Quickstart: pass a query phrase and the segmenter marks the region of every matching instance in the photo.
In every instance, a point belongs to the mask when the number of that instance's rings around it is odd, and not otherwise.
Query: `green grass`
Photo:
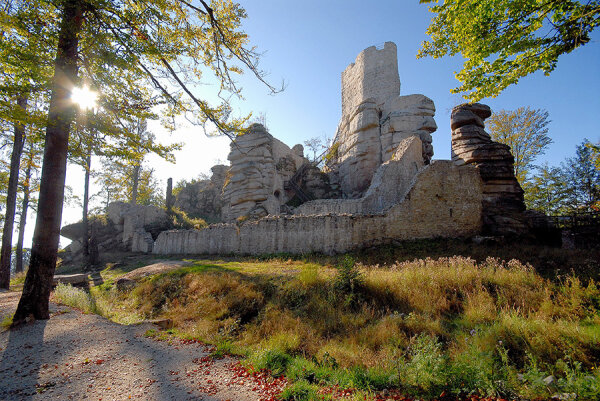
[[[543,277],[531,265],[514,260],[506,262],[490,257],[479,260],[463,257],[423,258],[383,265],[355,263],[349,257],[334,259],[311,255],[295,260],[286,254],[259,258],[217,258],[210,260],[189,260],[192,264],[181,269],[141,280],[131,291],[121,292],[112,283],[122,273],[110,268],[102,272],[103,284],[79,296],[64,288],[57,288],[54,298],[83,310],[101,314],[119,322],[133,322],[149,318],[168,318],[174,321],[173,333],[179,337],[194,338],[216,346],[214,355],[235,354],[245,356],[247,365],[257,369],[268,369],[275,375],[285,374],[293,384],[282,394],[283,399],[316,399],[319,389],[330,386],[359,389],[366,394],[386,388],[397,388],[416,397],[433,398],[444,392],[456,395],[475,394],[546,399],[557,393],[576,393],[579,399],[594,399],[600,396],[600,290],[591,275],[586,273],[582,280],[572,273],[552,280]],[[550,374],[556,378],[551,384],[543,382]]]

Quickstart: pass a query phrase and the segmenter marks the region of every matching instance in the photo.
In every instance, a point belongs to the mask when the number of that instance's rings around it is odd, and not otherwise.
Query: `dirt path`
[[[215,361],[208,357],[208,347],[194,343],[176,342],[171,344],[147,338],[142,335],[154,325],[122,326],[96,315],[87,315],[67,307],[51,304],[52,317],[46,321],[38,321],[15,330],[0,332],[0,400],[123,400],[132,399],[155,400],[273,400],[273,386],[261,384],[261,378],[249,377],[246,372],[236,367],[236,361],[230,358]],[[3,291],[0,295],[0,317],[14,312],[20,293]]]

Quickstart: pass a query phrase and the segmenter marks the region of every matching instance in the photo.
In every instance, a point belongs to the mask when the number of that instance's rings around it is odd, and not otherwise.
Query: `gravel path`
[[[208,357],[209,351],[205,345],[180,341],[169,343],[148,338],[142,336],[148,329],[157,327],[150,324],[127,326],[120,325],[96,315],[88,315],[67,307],[51,304],[51,319],[44,321],[37,321],[17,329],[0,333],[0,400],[123,400],[132,399],[155,400],[273,400],[274,390],[281,388],[286,383],[269,380],[264,375],[252,376],[237,366],[235,359],[227,358],[216,360]],[[0,292],[0,317],[13,313],[21,293],[15,292]]]

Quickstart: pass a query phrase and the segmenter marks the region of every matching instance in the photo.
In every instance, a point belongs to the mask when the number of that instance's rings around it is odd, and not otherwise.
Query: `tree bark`
[[[33,241],[30,264],[19,303],[13,319],[13,327],[21,324],[31,317],[35,319],[49,319],[49,300],[56,263],[63,204],[69,132],[74,115],[74,106],[68,97],[77,78],[78,44],[78,34],[81,30],[84,0],[65,0],[63,4],[54,77],[48,115],[36,224]]]
[[[171,212],[174,202],[174,198],[172,192],[172,178],[168,178],[167,183],[166,202],[166,207],[167,211]]]
[[[15,272],[19,273],[24,270],[23,263],[23,250],[24,234],[27,217],[27,213],[29,204],[30,191],[31,165],[31,159],[27,167],[25,178],[23,194],[23,199],[21,208],[21,212],[18,230],[18,239],[16,249],[16,261]]]
[[[140,166],[141,165],[137,164],[134,166],[133,175],[132,194],[131,199],[131,203],[135,205],[137,202],[138,191],[139,181]]]
[[[90,245],[90,235],[88,215],[89,201],[89,186],[91,166],[91,149],[87,149],[90,150],[86,156],[85,177],[84,187],[83,208],[82,216],[83,228],[83,249],[84,259],[87,266],[91,265],[89,245]]]
[[[2,236],[2,244],[0,252],[0,288],[5,289],[9,289],[12,248],[12,238],[15,215],[20,164],[21,155],[24,143],[25,133],[25,127],[23,123],[16,122],[14,126],[14,138],[11,159],[9,179],[7,191],[6,208],[6,212]],[[24,95],[17,98],[17,107],[25,111],[27,104],[27,99]]]

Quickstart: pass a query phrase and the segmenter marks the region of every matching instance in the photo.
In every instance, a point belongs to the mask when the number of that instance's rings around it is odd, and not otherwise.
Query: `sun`
[[[85,110],[90,109],[94,109],[97,104],[98,93],[90,90],[88,86],[84,86],[80,88],[77,87],[73,88],[71,95],[71,100],[81,108]]]

